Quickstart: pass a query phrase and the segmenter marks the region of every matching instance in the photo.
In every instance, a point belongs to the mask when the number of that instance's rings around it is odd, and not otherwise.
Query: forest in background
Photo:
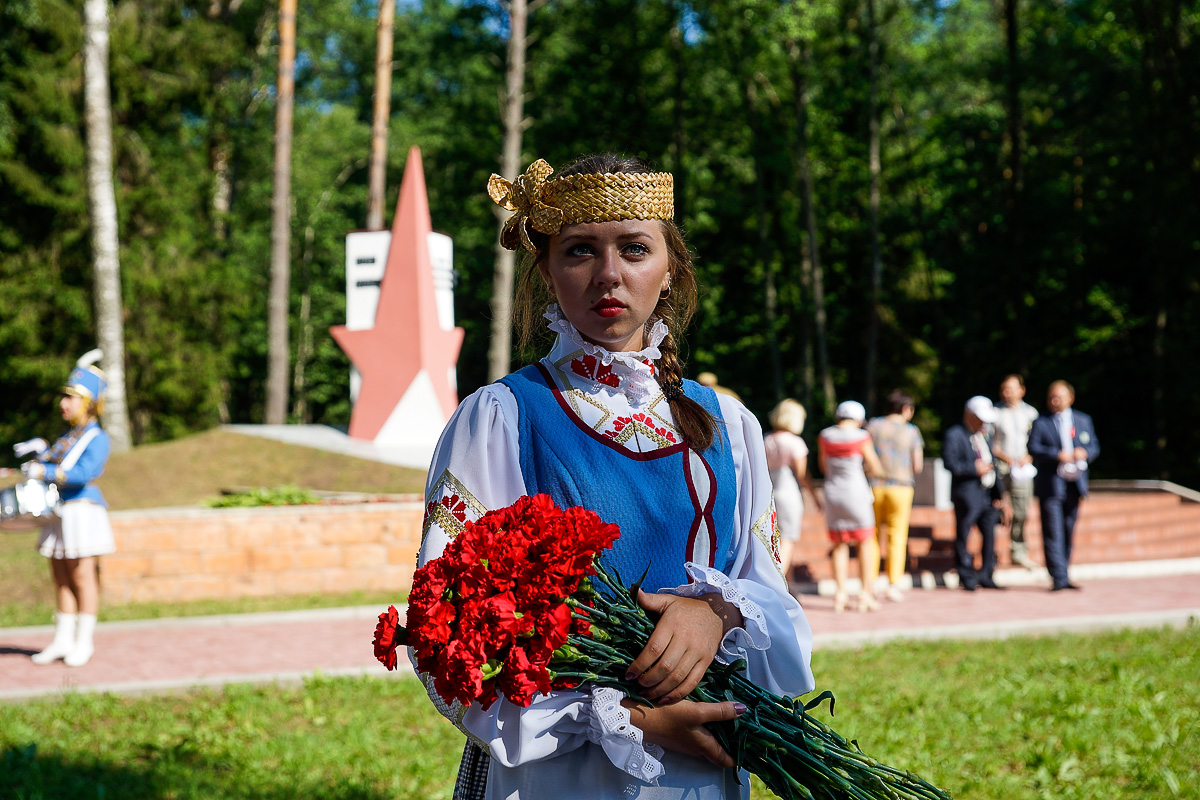
[[[677,215],[696,254],[703,299],[686,346],[689,374],[713,369],[761,417],[785,394],[810,407],[809,437],[827,421],[833,400],[860,399],[873,411],[894,386],[914,393],[927,443],[934,447],[970,394],[992,395],[1007,372],[1023,372],[1035,407],[1053,378],[1074,383],[1080,408],[1094,415],[1104,450],[1095,470],[1104,477],[1159,477],[1200,485],[1200,71],[1200,2],[1186,0],[551,0],[530,14],[522,168],[538,156],[559,167],[581,153],[607,149],[637,156],[676,174]],[[266,373],[277,9],[263,0],[117,0],[112,8],[110,61],[129,412],[135,444],[166,440],[226,422],[262,422]],[[13,463],[7,443],[56,433],[55,394],[76,358],[95,344],[83,125],[80,10],[66,0],[3,0],[0,14],[0,463]],[[457,321],[467,330],[458,370],[460,397],[486,382],[496,218],[484,185],[499,166],[508,15],[500,0],[410,0],[396,10],[387,195],[389,221],[408,147],[422,149],[434,228],[454,237]],[[349,421],[348,362],[327,333],[345,314],[343,236],[365,224],[375,49],[375,4],[356,0],[301,0],[298,13],[293,173],[290,421],[344,425]],[[872,119],[879,135],[878,172],[872,177]]]

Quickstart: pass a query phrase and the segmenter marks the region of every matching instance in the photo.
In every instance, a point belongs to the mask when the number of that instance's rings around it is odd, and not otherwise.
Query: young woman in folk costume
[[[59,404],[63,419],[72,426],[50,446],[40,438],[14,445],[16,456],[36,455],[36,459],[22,464],[21,469],[28,478],[56,484],[62,503],[54,520],[43,528],[38,542],[39,551],[49,559],[57,600],[55,637],[47,648],[31,657],[34,663],[44,665],[62,658],[68,666],[84,666],[94,653],[93,637],[99,605],[99,556],[114,552],[114,541],[104,497],[93,482],[102,474],[110,453],[110,440],[98,423],[107,381],[102,371],[92,365],[102,357],[96,349],[80,359],[63,387]]]
[[[684,379],[676,342],[696,305],[696,285],[691,258],[673,218],[673,176],[651,172],[634,160],[605,155],[584,158],[557,174],[542,160],[511,184],[494,175],[488,189],[495,202],[515,212],[502,231],[501,244],[527,253],[517,292],[518,324],[527,343],[540,321],[556,338],[543,359],[477,391],[461,404],[443,434],[431,465],[421,565],[438,556],[465,523],[528,494],[547,493],[563,508],[580,505],[619,525],[623,533],[604,560],[630,582],[649,568],[640,600],[659,620],[649,645],[628,668],[655,706],[636,705],[618,690],[587,687],[540,696],[526,709],[501,700],[490,708],[447,706],[430,690],[434,702],[469,738],[458,777],[455,798],[544,798],[549,790],[577,800],[613,797],[712,800],[749,797],[749,784],[703,724],[733,718],[744,710],[732,702],[702,704],[684,700],[713,659],[746,659],[749,678],[776,693],[797,696],[812,689],[810,627],[779,573],[771,489],[760,426],[741,402]]]

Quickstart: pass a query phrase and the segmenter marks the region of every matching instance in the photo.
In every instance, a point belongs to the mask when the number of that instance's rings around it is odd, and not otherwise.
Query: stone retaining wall
[[[321,593],[343,593],[358,590],[404,592],[410,587],[420,542],[423,507],[419,502],[348,504],[229,509],[174,508],[111,513],[117,552],[102,559],[104,603],[117,605],[136,602],[176,602],[212,598]]]

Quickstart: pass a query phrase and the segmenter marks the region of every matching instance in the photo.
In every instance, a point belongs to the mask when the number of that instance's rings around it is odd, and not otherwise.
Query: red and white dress
[[[875,534],[874,498],[863,468],[863,448],[871,440],[868,432],[860,428],[832,426],[820,432],[818,441],[825,455],[824,504],[827,528],[833,543],[862,542]]]

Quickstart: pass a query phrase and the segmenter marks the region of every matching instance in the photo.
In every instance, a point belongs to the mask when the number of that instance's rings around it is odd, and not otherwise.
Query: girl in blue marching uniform
[[[47,648],[32,656],[33,663],[45,665],[61,659],[69,666],[84,666],[95,652],[93,639],[99,604],[99,556],[114,552],[115,546],[106,503],[94,481],[102,474],[110,453],[110,440],[98,423],[107,382],[103,372],[92,365],[102,357],[96,349],[80,359],[63,387],[59,405],[64,420],[72,426],[50,446],[43,439],[33,439],[13,446],[17,457],[33,455],[37,458],[20,466],[27,478],[57,485],[61,504],[53,521],[42,529],[37,548],[49,560],[56,593],[57,608],[54,640]]]
[[[514,213],[502,231],[502,246],[526,251],[525,271],[516,293],[523,338],[543,325],[555,338],[547,356],[464,399],[443,433],[429,472],[421,564],[437,557],[467,522],[525,496],[544,491],[561,507],[583,505],[623,531],[605,561],[629,580],[647,571],[639,601],[659,619],[648,646],[627,668],[653,706],[638,704],[616,689],[589,687],[540,695],[525,709],[502,699],[487,710],[431,700],[469,739],[454,792],[454,800],[517,800],[557,794],[577,800],[748,800],[750,782],[704,725],[744,713],[736,702],[700,703],[685,699],[713,660],[746,662],[745,673],[756,685],[796,697],[812,689],[810,627],[779,572],[771,486],[760,425],[739,401],[684,379],[677,341],[697,303],[692,258],[673,219],[673,181],[668,173],[652,173],[636,161],[607,155],[585,158],[556,174],[541,160],[511,184],[494,175],[488,189],[494,201]]]

